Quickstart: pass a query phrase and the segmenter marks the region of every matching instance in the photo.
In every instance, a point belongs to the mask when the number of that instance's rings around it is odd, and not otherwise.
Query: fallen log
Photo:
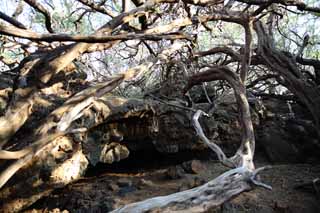
[[[129,204],[111,212],[114,213],[126,213],[155,212],[207,212],[229,200],[235,196],[241,193],[252,189],[252,183],[255,183],[255,178],[259,172],[270,167],[262,167],[252,172],[241,166],[240,168],[232,169],[216,178],[201,186],[195,188],[165,196],[151,198],[140,202]]]

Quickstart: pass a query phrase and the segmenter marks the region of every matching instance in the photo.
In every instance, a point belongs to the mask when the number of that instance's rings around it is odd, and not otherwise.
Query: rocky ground
[[[107,212],[111,210],[133,202],[156,196],[166,195],[198,186],[209,180],[214,178],[226,171],[227,169],[217,162],[210,159],[208,152],[192,153],[188,153],[176,155],[163,155],[154,153],[144,156],[134,158],[130,158],[119,163],[108,166],[102,164],[88,171],[86,177],[62,189],[57,190],[48,197],[40,200],[24,212]],[[261,188],[256,188],[252,191],[244,193],[219,207],[211,212],[298,212],[320,212],[320,195],[318,190],[320,189],[320,182],[312,184],[312,180],[320,176],[320,164],[274,164],[271,169],[262,173],[261,177],[262,181],[274,187],[271,191]],[[269,163],[260,153],[257,158],[257,168]]]

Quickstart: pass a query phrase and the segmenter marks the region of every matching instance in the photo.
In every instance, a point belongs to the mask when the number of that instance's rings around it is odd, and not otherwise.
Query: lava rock
[[[139,180],[138,185],[139,187],[137,188],[143,188],[143,186],[147,186],[152,187],[155,185],[151,180],[147,180],[143,178]]]
[[[197,187],[204,184],[205,183],[207,182],[203,179],[198,177],[190,177],[190,176],[186,178],[180,186],[179,189],[179,191],[183,191],[193,188]]]
[[[120,178],[117,182],[118,186],[121,187],[131,187],[132,185],[132,181],[130,179],[126,178]]]
[[[193,174],[197,174],[201,173],[201,172],[206,170],[206,169],[205,165],[200,162],[202,161],[196,160],[192,160],[190,161],[184,162],[182,165],[182,167],[186,173]]]
[[[166,173],[166,177],[169,179],[179,179],[183,177],[184,177],[185,173],[184,175],[184,170],[181,166],[177,165],[179,166],[174,166],[167,169]]]
[[[284,131],[282,127],[278,125],[274,122],[267,124],[263,129],[263,132],[261,137],[258,142],[264,150],[267,156],[272,163],[296,163],[301,157],[299,151],[295,146],[295,145],[291,140],[290,142],[288,133]]]
[[[207,182],[203,179],[199,177],[195,177],[191,179],[189,183],[189,187],[192,188],[193,188],[197,187],[206,183]]]
[[[118,191],[119,190],[119,186],[118,185],[114,183],[110,183],[108,187],[108,189],[110,189],[112,191]]]
[[[69,213],[69,211],[67,210],[60,210],[59,208],[55,208],[51,210],[50,209],[50,213]]]
[[[178,191],[180,192],[185,191],[189,189],[190,189],[186,184],[182,184],[179,188]]]
[[[107,144],[105,145],[101,152],[100,161],[101,162],[110,164],[114,162],[119,162],[119,161],[128,157],[130,152],[129,151],[127,147],[118,143],[113,142],[109,144]]]
[[[126,186],[128,187],[124,187],[119,190],[118,195],[122,197],[129,193],[133,192],[137,190],[137,188],[133,186]]]

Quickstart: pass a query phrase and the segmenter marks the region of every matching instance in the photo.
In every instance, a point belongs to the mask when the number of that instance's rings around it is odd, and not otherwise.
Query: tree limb
[[[100,5],[95,4],[93,1],[83,0],[76,0],[78,1],[94,10],[95,11],[99,12],[113,18],[117,16],[117,15],[114,11],[106,9],[106,8]]]
[[[165,212],[209,212],[214,207],[220,206],[220,205],[243,192],[252,189],[250,183],[254,184],[257,183],[261,186],[271,190],[270,186],[264,184],[262,185],[255,180],[257,173],[270,167],[262,167],[252,172],[243,167],[239,167],[228,171],[214,179],[203,185],[195,188],[180,192],[165,196],[154,197],[140,202],[129,204],[114,210],[110,213],[127,213],[131,212],[135,213],[142,212],[148,212],[154,210]]]
[[[236,1],[252,5],[263,5],[272,3],[276,3],[281,4],[285,6],[296,6],[298,10],[311,12],[320,13],[320,8],[316,7],[311,7],[306,4],[302,1],[298,0],[236,0]]]
[[[18,28],[25,29],[27,29],[22,23],[11,17],[0,11],[0,19],[2,19],[15,26]]]
[[[128,40],[132,40],[136,39],[143,40],[149,40],[156,41],[164,39],[170,40],[181,39],[189,39],[189,37],[178,32],[177,33],[157,34],[145,34],[143,33],[139,34],[133,33],[129,33],[117,35],[92,35],[87,36],[79,35],[57,34],[41,34],[33,32],[34,31],[20,29],[12,26],[5,26],[0,23],[0,33],[6,35],[23,38],[28,39],[34,41],[44,41],[48,42],[65,41],[70,41],[90,43],[104,43],[112,41],[121,40],[123,41]]]
[[[54,33],[54,30],[52,28],[51,19],[51,15],[48,10],[35,0],[24,0],[24,1],[39,12],[43,14],[45,17],[45,24],[46,28],[50,33]]]

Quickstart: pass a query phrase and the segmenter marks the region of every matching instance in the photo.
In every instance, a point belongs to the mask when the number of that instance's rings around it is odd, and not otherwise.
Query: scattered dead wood
[[[228,171],[218,177],[199,187],[165,196],[151,198],[140,202],[129,204],[113,211],[113,213],[137,212],[151,212],[155,211],[168,212],[184,211],[193,212],[205,212],[224,203],[233,197],[245,191],[251,190],[253,185],[261,186],[270,190],[273,189],[269,186],[262,183],[256,179],[258,173],[271,167],[264,167],[254,170],[249,169],[245,163],[239,167]],[[209,141],[204,134],[202,129],[198,121],[199,117],[203,112],[197,111],[193,118],[193,122],[198,134],[207,145],[218,155],[221,162],[230,166],[230,162],[226,160],[225,155],[219,146]]]
[[[263,167],[258,169],[254,169],[253,158],[255,146],[255,142],[252,123],[249,109],[249,105],[246,97],[245,88],[243,84],[243,80],[226,67],[215,67],[205,72],[196,74],[189,79],[188,85],[185,89],[186,93],[193,85],[201,83],[205,81],[220,80],[226,80],[233,87],[239,111],[239,120],[242,126],[242,136],[241,145],[236,154],[232,158],[227,158],[221,148],[216,144],[210,141],[205,135],[198,120],[201,114],[206,114],[199,110],[193,115],[193,123],[197,133],[204,143],[210,147],[217,155],[219,160],[225,165],[231,167],[235,167],[235,169],[230,170],[213,180],[199,187],[185,191],[165,196],[152,198],[147,200],[127,205],[121,208],[115,210],[112,212],[149,212],[154,210],[164,212],[181,211],[204,212],[209,210],[213,207],[221,205],[221,204],[244,191],[251,190],[250,183],[269,189],[273,188],[255,179],[258,173],[268,167]],[[243,73],[242,77],[247,75]]]

